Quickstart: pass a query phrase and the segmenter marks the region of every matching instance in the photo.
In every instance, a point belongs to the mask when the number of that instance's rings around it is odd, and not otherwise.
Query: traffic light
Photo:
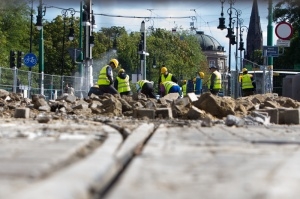
[[[10,52],[10,68],[12,68],[16,67],[16,52],[12,50]]]
[[[138,47],[139,49],[138,50],[140,51],[138,51],[140,55],[140,60],[144,60],[143,51],[143,43],[141,40]]]
[[[24,57],[22,57],[24,53],[21,51],[17,51],[17,68],[19,68],[24,64],[22,62],[23,58]]]
[[[89,2],[89,1],[86,0],[84,5],[83,6],[83,14],[82,12],[83,16],[82,15],[83,19],[82,17],[83,25],[85,26],[89,26],[90,24],[90,14],[91,14],[90,10],[90,6],[91,6]]]

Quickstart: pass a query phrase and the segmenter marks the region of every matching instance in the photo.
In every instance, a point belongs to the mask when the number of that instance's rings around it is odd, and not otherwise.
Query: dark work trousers
[[[145,83],[142,87],[141,92],[142,93],[148,97],[148,98],[152,98],[156,99],[156,95],[154,93],[153,84],[149,83]]]
[[[243,97],[249,96],[254,94],[254,90],[253,92],[254,89],[250,88],[246,89],[242,89],[242,93]]]
[[[211,89],[210,92],[215,95],[219,95],[217,94],[221,91],[218,89]]]
[[[130,91],[124,91],[126,92],[121,92],[120,94],[121,96],[126,95],[130,96],[131,94],[132,96],[132,92]]]
[[[114,85],[99,85],[99,90],[103,93],[109,93],[115,95],[113,94],[118,94],[118,91],[112,86]]]

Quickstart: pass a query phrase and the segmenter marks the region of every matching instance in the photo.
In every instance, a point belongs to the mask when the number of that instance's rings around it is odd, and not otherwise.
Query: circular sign
[[[35,66],[37,62],[37,58],[35,54],[31,53],[27,53],[24,57],[24,61],[23,59],[25,65],[29,67],[31,67]]]
[[[285,22],[281,22],[276,26],[275,31],[275,33],[278,38],[282,40],[287,40],[292,36],[293,32],[292,26],[289,23]]]

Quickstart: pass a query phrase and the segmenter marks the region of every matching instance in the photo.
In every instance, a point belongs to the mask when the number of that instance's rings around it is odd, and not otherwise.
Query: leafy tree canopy
[[[300,70],[300,56],[299,58],[300,50],[300,36],[299,38],[300,32],[300,1],[296,0],[283,0],[281,1],[275,5],[274,12],[274,22],[280,23],[279,22],[285,21],[289,23],[293,26],[294,31],[293,36],[290,41],[290,47],[285,47],[283,50],[283,55],[280,56],[274,60],[274,68],[283,69],[296,70]]]

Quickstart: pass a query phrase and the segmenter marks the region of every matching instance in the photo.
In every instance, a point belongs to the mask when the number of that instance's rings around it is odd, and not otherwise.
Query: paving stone
[[[170,108],[157,108],[155,111],[156,117],[159,118],[171,119],[173,118],[172,109]]]
[[[284,118],[285,124],[300,124],[300,109],[289,109],[285,110],[284,116],[285,116]]]
[[[154,119],[155,117],[155,110],[153,109],[147,109],[141,108],[139,109],[134,109],[133,112],[133,117],[136,118],[141,118],[146,117],[150,119]]]
[[[28,108],[19,108],[15,109],[14,117],[17,118],[29,118],[30,113],[30,109]]]

